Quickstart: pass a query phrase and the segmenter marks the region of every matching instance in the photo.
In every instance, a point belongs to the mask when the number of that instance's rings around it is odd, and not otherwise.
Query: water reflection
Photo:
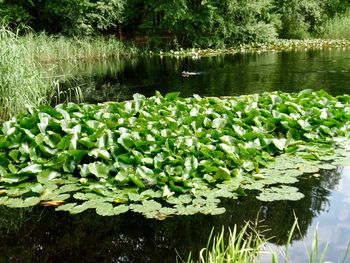
[[[190,96],[194,93],[205,96],[222,96],[258,93],[265,91],[280,90],[288,92],[299,91],[306,88],[316,89],[324,89],[335,95],[349,93],[350,89],[350,50],[336,50],[285,52],[276,52],[226,55],[196,59],[188,58],[181,59],[165,57],[140,57],[133,59],[119,59],[88,64],[73,71],[72,78],[66,78],[61,87],[81,86],[87,102],[98,102],[130,99],[135,92],[150,96],[154,95],[155,89],[165,93],[173,91],[180,91],[183,96]],[[197,72],[201,74],[187,76],[182,76],[182,71]],[[65,66],[61,66],[62,70],[66,71]]]
[[[277,244],[284,244],[294,221],[293,210],[298,217],[302,235],[309,237],[308,229],[312,229],[314,222],[320,220],[320,215],[330,214],[333,209],[339,210],[336,215],[320,222],[321,227],[320,237],[325,240],[344,242],[349,233],[350,205],[348,198],[338,199],[339,189],[346,188],[349,194],[347,186],[349,179],[341,180],[341,170],[322,173],[320,178],[306,177],[302,179],[298,185],[306,197],[298,202],[285,201],[269,203],[260,202],[251,196],[238,200],[226,200],[221,203],[228,209],[225,214],[217,216],[206,216],[202,215],[175,217],[160,221],[146,219],[139,215],[132,213],[120,216],[110,217],[101,217],[92,212],[75,215],[57,212],[50,209],[38,207],[30,211],[1,208],[0,225],[0,251],[1,259],[5,262],[175,262],[176,251],[185,258],[191,250],[196,254],[200,249],[206,245],[207,239],[213,226],[219,231],[222,225],[230,226],[234,224],[243,225],[246,220],[255,220],[258,213],[259,217],[270,230],[268,234],[276,237],[271,241]],[[330,250],[334,257],[339,254],[340,247],[334,246]],[[292,240],[296,245],[301,236],[295,235]],[[295,247],[293,253],[300,254],[299,247]],[[341,212],[345,201],[347,205],[344,208],[349,210]],[[337,225],[337,231],[333,226],[334,222],[342,224]],[[339,243],[343,250],[345,243]],[[329,232],[333,231],[330,237]]]

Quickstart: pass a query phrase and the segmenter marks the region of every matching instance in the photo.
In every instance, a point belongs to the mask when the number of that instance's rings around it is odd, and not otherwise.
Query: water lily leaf
[[[66,211],[70,212],[77,204],[78,203],[66,203],[68,204],[64,204],[59,206],[54,210],[59,211]]]
[[[318,164],[319,169],[329,170],[333,170],[337,168],[338,167],[334,165],[329,163],[323,163],[319,165]]]
[[[145,186],[141,179],[137,176],[133,174],[129,174],[129,177],[135,185],[141,188],[144,188]]]
[[[302,199],[304,196],[302,193],[298,192],[298,189],[294,187],[288,186],[280,186],[282,187],[277,187],[267,188],[257,196],[257,199],[267,202],[282,200],[290,200],[294,201]]]
[[[220,208],[215,208],[211,210],[210,209],[210,214],[213,215],[218,215],[222,214],[226,212],[226,209],[222,207]]]
[[[5,205],[7,200],[10,198],[6,196],[2,196],[4,197],[0,197],[0,205]]]
[[[61,175],[57,172],[52,170],[44,170],[38,174],[37,177],[38,182],[45,184],[46,183],[53,180],[54,179],[60,176]]]
[[[134,146],[134,142],[133,142],[134,140],[130,134],[126,133],[122,133],[118,139],[117,142],[123,146],[127,149],[129,150]]]
[[[3,182],[5,182],[10,184],[17,183],[27,180],[29,177],[30,176],[23,175],[19,176],[15,175],[4,175],[6,176],[2,176],[0,179]]]
[[[120,205],[115,207],[114,206],[113,211],[114,215],[117,215],[128,212],[129,210],[129,206],[125,205]]]
[[[78,192],[79,193],[76,193],[72,196],[77,200],[88,200],[88,199],[84,193]]]
[[[110,160],[111,156],[109,152],[107,150],[103,149],[102,149],[94,148],[96,149],[92,149],[88,154],[90,156],[92,156],[96,158],[101,158],[106,160]]]
[[[181,213],[179,214],[186,215],[192,215],[196,214],[200,212],[200,207],[197,207],[193,205],[188,205],[185,207],[185,211],[182,211],[185,213]]]
[[[219,128],[221,129],[225,127],[227,122],[225,119],[221,118],[218,118],[214,119],[212,123],[212,127],[215,129],[219,129]]]
[[[170,191],[169,187],[166,185],[163,187],[163,197],[169,198],[171,196],[175,194],[174,192]]]
[[[273,143],[276,147],[278,149],[282,151],[283,151],[286,146],[287,140],[285,139],[273,139],[272,141]]]
[[[16,188],[13,188],[9,189],[8,188],[6,192],[7,196],[12,197],[19,197],[23,195],[24,194],[28,193],[30,190],[30,188],[28,187],[20,187]]]
[[[115,215],[115,213],[113,205],[109,203],[103,203],[97,208],[96,209],[96,213],[102,216],[111,216]]]
[[[34,206],[40,203],[41,199],[38,197],[28,197],[30,198],[26,198],[24,201],[24,205],[27,207]]]
[[[219,167],[215,175],[215,179],[226,180],[230,180],[231,178],[231,174],[229,170],[227,168],[223,167]]]
[[[26,205],[25,205],[23,200],[20,198],[10,198],[5,201],[7,202],[4,202],[5,205],[12,208],[19,208],[26,207]]]
[[[34,183],[36,184],[31,184],[33,185],[29,186],[31,191],[35,193],[39,193],[40,194],[44,192],[45,190],[44,186],[43,185],[39,183]]]
[[[61,194],[61,193],[74,192],[75,192],[81,189],[82,187],[78,185],[72,184],[67,184],[62,186],[56,191]]]
[[[41,172],[42,170],[42,165],[37,164],[33,164],[31,165],[30,165],[20,170],[18,173],[22,174],[25,173],[36,174]]]
[[[180,93],[178,92],[174,92],[166,94],[166,96],[164,98],[169,101],[173,101],[173,100],[177,99]]]
[[[131,201],[141,201],[146,199],[146,197],[141,195],[137,193],[128,193],[128,199]]]
[[[110,168],[108,166],[101,162],[94,162],[96,163],[92,163],[88,164],[88,169],[89,173],[93,174],[94,175],[99,178],[107,178],[109,174]]]
[[[319,172],[319,167],[315,165],[301,164],[297,165],[298,168],[301,172],[306,173],[315,173]]]
[[[150,189],[143,191],[140,193],[142,197],[143,196],[147,198],[151,198],[153,199],[157,198],[161,198],[163,195],[162,196],[162,192],[161,190],[157,190]]]
[[[343,159],[334,160],[332,163],[333,165],[338,166],[344,166],[349,167],[350,165],[350,159],[348,158],[341,158]]]

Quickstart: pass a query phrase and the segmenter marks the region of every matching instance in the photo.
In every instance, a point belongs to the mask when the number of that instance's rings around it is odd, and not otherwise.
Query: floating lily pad
[[[294,187],[286,186],[280,186],[282,187],[277,187],[267,188],[257,196],[257,199],[267,202],[283,200],[287,200],[296,201],[301,199],[305,196],[302,193],[298,192],[298,189]]]

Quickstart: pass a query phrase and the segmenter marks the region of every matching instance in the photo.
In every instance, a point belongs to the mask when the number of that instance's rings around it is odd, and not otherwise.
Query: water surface
[[[165,57],[142,57],[131,59],[102,61],[72,69],[63,65],[61,70],[72,73],[74,81],[67,82],[63,87],[80,86],[87,102],[98,102],[130,99],[134,93],[140,93],[151,97],[157,90],[164,94],[173,91],[180,91],[181,96],[190,96],[195,93],[204,96],[224,96],[256,93],[279,90],[290,92],[295,92],[304,89],[312,89],[316,90],[323,89],[334,95],[349,93],[350,89],[350,49],[345,50],[335,49],[336,50],[285,52],[277,52],[236,54],[199,58],[201,59]],[[183,71],[198,73],[187,77],[182,76]]]
[[[222,204],[228,210],[225,214],[217,216],[207,216],[201,215],[172,217],[163,221],[151,220],[130,212],[124,215],[111,217],[103,217],[96,215],[93,211],[75,215],[71,215],[48,208],[37,207],[32,210],[14,209],[0,207],[0,262],[170,262],[174,262],[177,254],[185,258],[190,251],[198,254],[201,248],[206,246],[207,239],[213,227],[218,231],[224,226],[243,225],[246,220],[256,220],[258,215],[268,230],[267,235],[273,237],[271,244],[275,248],[286,243],[295,215],[299,218],[300,231],[293,238],[290,254],[294,262],[307,262],[304,244],[309,248],[317,225],[319,230],[320,248],[330,242],[326,259],[338,262],[345,253],[346,246],[350,240],[350,168],[340,168],[333,171],[323,172],[319,178],[304,176],[297,185],[306,196],[298,202],[284,201],[266,203],[256,200],[253,195],[237,200],[223,200]],[[71,77],[61,82],[61,90],[68,90],[78,85],[83,93],[86,101],[92,103],[116,100],[126,100],[132,98],[132,94],[140,93],[151,97],[157,89],[164,94],[173,91],[180,91],[182,96],[190,96],[195,93],[204,96],[222,96],[248,94],[277,90],[293,92],[307,88],[314,89],[324,89],[334,95],[350,93],[350,51],[337,49],[317,51],[238,54],[195,59],[189,58],[147,57],[119,60],[103,61],[92,64],[83,64],[73,68],[68,65],[61,65],[58,71],[69,72]],[[197,72],[199,74],[186,77],[182,76],[183,71]],[[64,100],[66,92],[61,94],[60,100]],[[74,98],[74,91],[70,96]]]

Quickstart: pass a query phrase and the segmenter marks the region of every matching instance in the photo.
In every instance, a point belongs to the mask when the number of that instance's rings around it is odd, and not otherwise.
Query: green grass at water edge
[[[0,28],[0,121],[8,118],[20,112],[26,111],[25,105],[28,104],[36,106],[47,102],[46,98],[51,88],[49,82],[42,78],[42,72],[38,69],[37,65],[33,59],[33,51],[29,49],[22,43],[20,41],[17,35],[9,31],[4,28]]]
[[[284,250],[276,251],[269,248],[268,241],[264,235],[259,229],[257,222],[253,223],[249,222],[244,225],[240,231],[237,228],[235,224],[232,231],[231,227],[227,229],[223,228],[218,234],[214,235],[214,228],[212,231],[208,239],[207,246],[200,251],[199,255],[195,257],[190,253],[186,261],[179,256],[177,258],[177,263],[255,263],[260,262],[262,254],[271,258],[271,263],[293,263],[289,255],[289,249],[292,243],[292,237],[298,230],[301,235],[301,232],[298,223],[298,219],[296,218],[290,230],[290,233]],[[302,241],[305,247],[305,253],[309,263],[324,263],[327,254],[328,246],[328,242],[323,249],[319,246],[318,231],[318,227],[316,227],[315,234],[310,247],[305,243],[304,238]],[[340,262],[341,263],[345,263],[348,257],[350,242],[345,249],[345,253]]]
[[[234,225],[233,229],[229,228],[225,230],[224,226],[219,234],[214,235],[214,228],[212,231],[208,239],[207,246],[201,250],[197,260],[193,259],[191,253],[185,261],[180,257],[177,258],[177,262],[196,263],[222,263],[226,262],[251,263],[255,263],[259,262],[259,254],[265,245],[266,241],[257,228],[252,227],[250,221],[244,225],[242,229],[239,231],[237,225]],[[228,239],[227,236],[227,231],[228,233]]]
[[[26,105],[36,106],[50,102],[52,96],[57,96],[62,92],[59,88],[57,79],[68,79],[73,77],[67,72],[63,72],[59,76],[55,75],[57,64],[62,61],[68,61],[72,70],[82,61],[87,61],[105,59],[108,57],[119,57],[123,55],[135,55],[139,50],[133,45],[128,46],[115,39],[99,37],[95,38],[71,38],[60,36],[49,36],[45,34],[36,34],[30,33],[24,36],[20,36],[1,26],[0,31],[0,122],[4,121],[17,114],[26,110]],[[73,89],[76,94],[78,90]]]
[[[43,33],[36,34],[34,33],[30,33],[20,38],[21,43],[29,49],[33,51],[34,59],[44,63],[50,63],[65,60],[73,62],[103,59],[110,57],[118,57],[124,55],[134,55],[138,53],[139,49],[131,43],[124,43],[112,37],[104,37],[100,36],[92,37],[67,37],[59,35],[50,36]]]
[[[330,20],[326,21],[322,29],[321,37],[328,39],[350,39],[350,10],[345,13],[337,16]]]

